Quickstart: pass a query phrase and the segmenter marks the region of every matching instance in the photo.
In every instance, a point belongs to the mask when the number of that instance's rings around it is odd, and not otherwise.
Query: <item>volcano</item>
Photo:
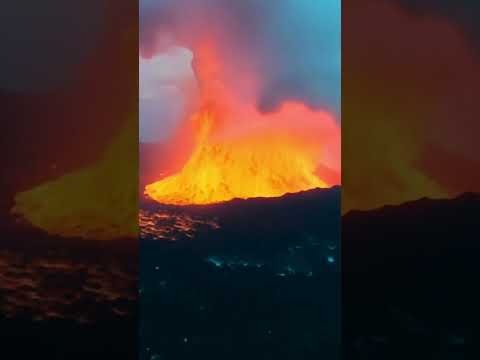
[[[172,160],[170,166],[176,171],[146,186],[145,193],[148,197],[160,203],[178,205],[222,203],[236,198],[244,199],[260,197],[278,197],[288,193],[294,193],[317,188],[326,188],[340,184],[340,129],[334,115],[325,110],[313,109],[301,102],[285,101],[277,108],[269,112],[260,112],[255,99],[255,84],[248,87],[248,96],[240,96],[239,92],[226,78],[224,67],[214,45],[210,43],[202,43],[195,49],[194,68],[199,87],[199,93],[194,109],[179,129],[172,142],[182,144],[171,149],[172,154],[167,154]],[[191,139],[191,148],[185,160],[179,163],[173,154],[185,151],[183,138]],[[246,73],[245,78],[254,78],[250,83],[257,84],[256,74]]]
[[[277,122],[275,127],[269,127],[270,122],[258,121],[257,128],[239,134],[218,136],[214,131],[216,113],[202,112],[194,117],[193,121],[198,122],[198,133],[195,147],[190,158],[179,173],[156,182],[146,187],[146,195],[159,202],[171,204],[206,204],[227,201],[234,198],[277,197],[290,192],[298,192],[318,187],[323,188],[331,185],[318,174],[316,165],[322,149],[321,142],[317,145],[301,134],[281,128],[281,123]],[[335,132],[333,122],[326,113],[315,113],[300,105],[287,103],[276,116],[315,117],[319,122],[330,121],[329,135]]]

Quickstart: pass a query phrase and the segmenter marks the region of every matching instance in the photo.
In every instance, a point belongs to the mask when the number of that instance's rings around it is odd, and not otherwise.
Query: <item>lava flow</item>
[[[195,70],[201,93],[199,109],[188,118],[189,129],[193,132],[194,145],[189,157],[177,172],[145,187],[145,195],[161,203],[178,205],[219,203],[236,198],[274,197],[319,187],[328,187],[339,184],[340,135],[339,128],[333,116],[325,111],[316,111],[299,102],[285,102],[275,111],[268,113],[261,113],[254,104],[239,100],[227,87],[222,77],[222,68],[214,52],[202,48],[196,55]]]

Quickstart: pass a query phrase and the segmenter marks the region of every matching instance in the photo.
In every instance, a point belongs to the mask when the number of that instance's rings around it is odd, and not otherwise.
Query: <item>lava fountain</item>
[[[187,119],[189,136],[193,138],[193,148],[185,163],[181,164],[178,172],[146,186],[145,193],[148,197],[161,203],[178,205],[219,203],[236,198],[271,197],[317,188],[329,187],[338,184],[340,180],[340,131],[334,116],[326,111],[312,110],[302,103],[291,101],[285,102],[274,111],[267,113],[259,111],[255,103],[241,100],[226,85],[220,60],[211,47],[202,47],[195,52],[194,68],[200,87],[200,96],[197,109]]]

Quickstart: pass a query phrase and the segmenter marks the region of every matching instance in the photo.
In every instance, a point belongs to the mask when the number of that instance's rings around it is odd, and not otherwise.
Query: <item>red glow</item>
[[[280,196],[289,192],[297,192],[318,187],[327,187],[338,184],[340,179],[340,130],[332,115],[324,111],[316,111],[299,102],[285,102],[274,112],[262,113],[257,110],[253,95],[256,91],[258,79],[249,72],[242,73],[240,84],[234,91],[228,86],[230,78],[211,44],[205,43],[195,49],[194,69],[200,85],[200,96],[197,109],[187,120],[186,124],[175,140],[176,145],[191,143],[188,154],[181,164],[179,155],[184,149],[174,146],[171,167],[179,171],[147,186],[145,192],[148,196],[162,203],[179,204],[204,204],[225,201],[235,198],[266,197]]]

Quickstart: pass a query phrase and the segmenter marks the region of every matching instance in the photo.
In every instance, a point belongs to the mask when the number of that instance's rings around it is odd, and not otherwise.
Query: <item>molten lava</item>
[[[193,140],[192,150],[182,162],[171,166],[179,171],[145,187],[145,194],[158,202],[178,205],[218,203],[236,198],[277,197],[287,193],[298,192],[319,187],[326,187],[338,184],[340,177],[340,134],[339,127],[333,116],[324,111],[315,111],[300,103],[286,101],[273,112],[263,113],[257,109],[257,99],[262,78],[246,59],[238,59],[236,64],[222,63],[222,53],[213,41],[204,41],[195,45],[193,67],[199,87],[198,108],[187,120],[187,126],[181,127],[180,135]],[[175,153],[185,152],[177,146],[171,155],[175,162]]]
[[[328,151],[326,140],[334,141],[338,144],[338,129],[333,119],[327,113],[311,111],[301,104],[287,103],[274,114],[259,114],[253,108],[238,115],[248,117],[248,126],[236,125],[239,121],[233,121],[225,113],[223,120],[216,109],[205,109],[194,115],[191,121],[195,124],[196,134],[196,143],[190,157],[180,172],[147,186],[145,193],[158,202],[177,205],[217,203],[235,198],[274,197],[293,192],[298,192],[318,187],[327,187],[335,184],[323,178],[318,166],[321,162],[323,153]]]

